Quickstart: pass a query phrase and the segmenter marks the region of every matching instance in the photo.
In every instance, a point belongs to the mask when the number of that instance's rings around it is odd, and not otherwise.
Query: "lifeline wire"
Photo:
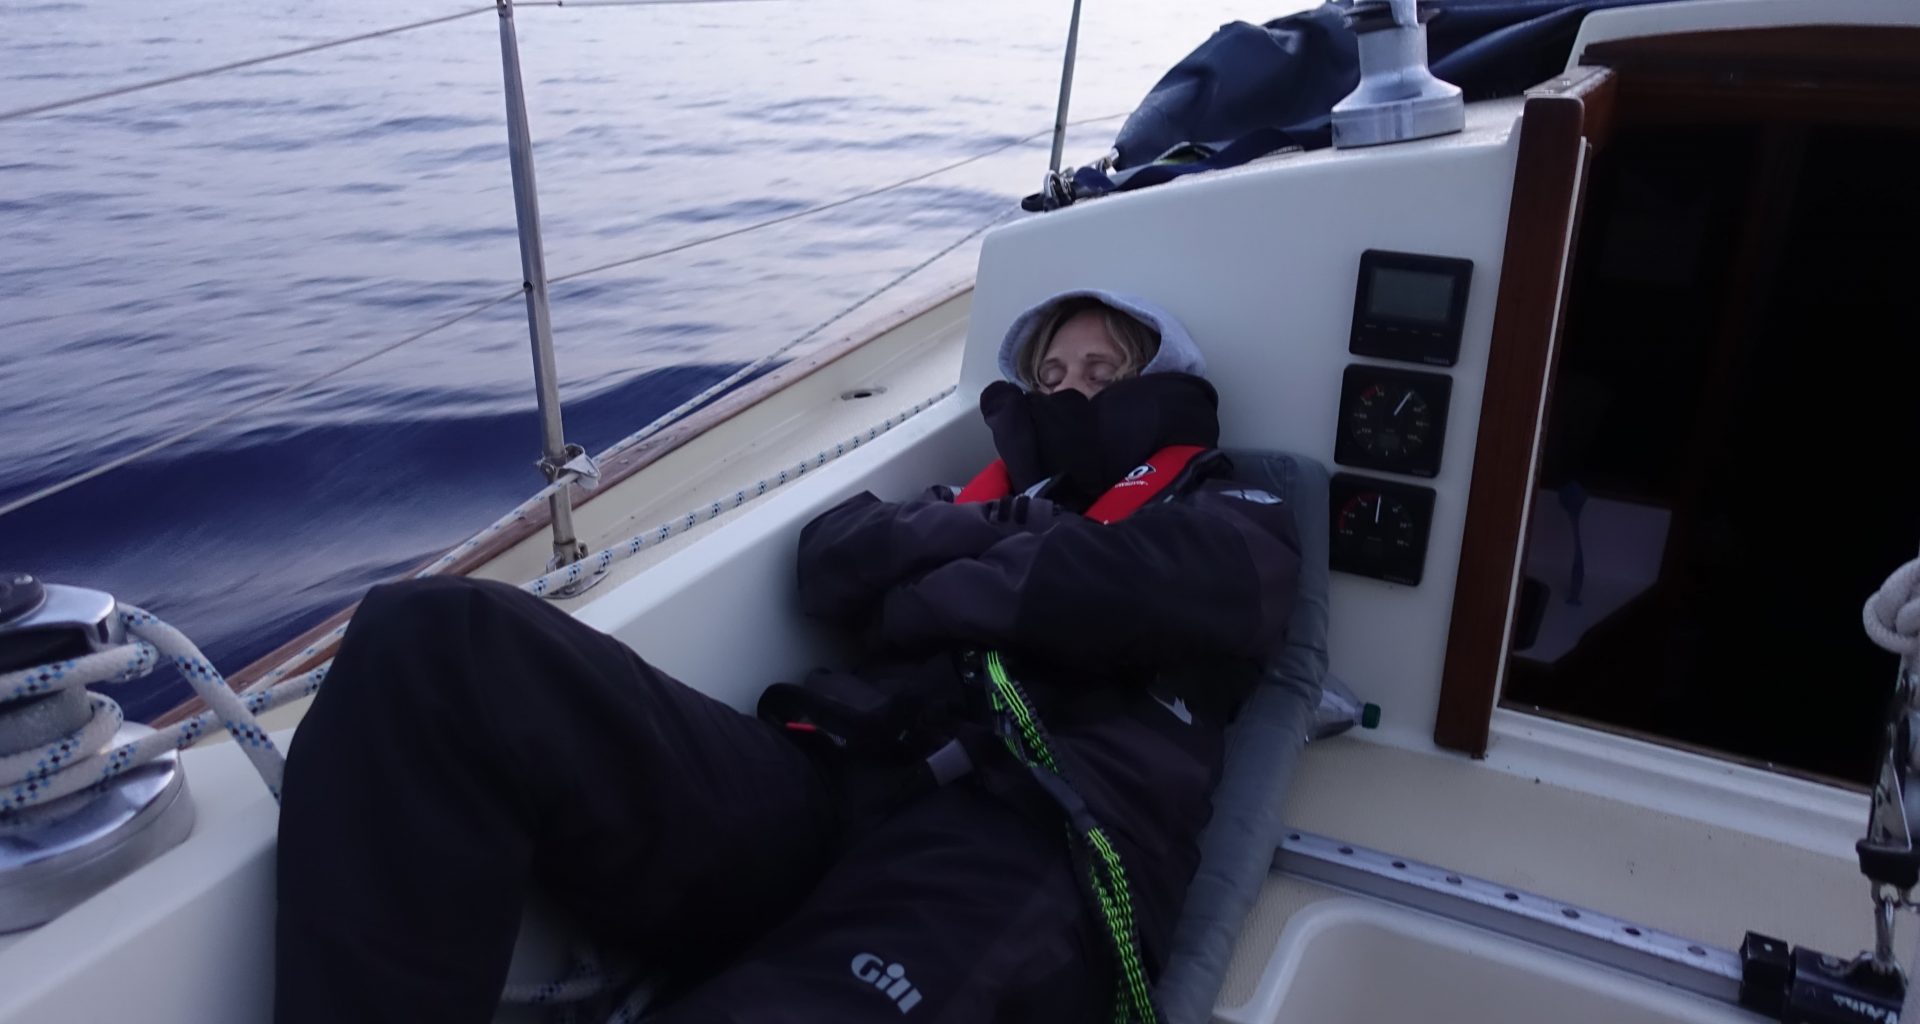
[[[539,596],[547,596],[608,568],[695,526],[718,518],[855,450],[937,404],[955,392],[956,387],[949,387],[908,409],[768,477],[739,489],[731,496],[710,503],[592,555],[523,584],[522,589]]]
[[[487,300],[416,333],[322,373],[287,386],[242,407],[160,439],[132,452],[0,506],[1,517],[199,435],[209,430],[465,320],[525,293],[525,286]],[[823,212],[892,191],[987,158],[1047,134],[1052,129],[1043,129],[983,152],[883,186],[759,222],[629,258],[550,277],[548,283],[558,283],[650,260]],[[1007,211],[797,337],[608,449],[603,458],[638,444],[706,400],[754,372],[1000,222],[1014,211]],[[456,20],[499,8],[495,5],[408,24],[33,107],[0,112],[1,121],[54,110]],[[566,478],[549,485],[415,575],[436,575],[483,541],[523,517],[529,509],[569,483]],[[322,637],[274,669],[247,691],[262,696],[290,673],[295,664],[319,653],[345,634],[344,625]],[[744,0],[575,0],[572,6],[646,6],[730,2]],[[1073,126],[1104,122],[1125,115],[1117,113],[1072,121]],[[566,0],[531,0],[514,6],[567,6]],[[309,673],[315,687],[326,666]]]
[[[0,112],[0,122],[36,115],[231,71],[433,26],[496,10],[494,5],[458,11],[452,14],[309,45],[289,50],[131,84],[98,92]]]
[[[596,459],[605,460],[645,440],[709,398],[893,288],[1018,211],[1016,207],[1001,214],[907,270],[774,351],[732,375],[599,454]],[[537,505],[569,483],[564,476],[539,491],[413,575],[417,579],[438,574],[452,566],[462,556],[526,516]],[[615,548],[631,548],[623,554],[609,556],[615,549],[608,549],[528,583],[526,588],[543,595],[577,581],[587,574],[576,567],[592,561],[602,569],[637,552],[652,536],[654,544],[674,532],[666,526],[638,536]],[[275,686],[303,663],[331,648],[346,633],[347,623],[342,623],[283,661],[247,688],[249,694]],[[757,482],[758,494],[769,490],[767,479]],[[856,438],[837,447],[846,449],[862,443]],[[685,516],[687,528],[693,525],[697,514]],[[916,412],[943,396],[945,392],[912,411]],[[795,475],[807,471],[803,461]],[[719,515],[719,503],[715,503],[713,516]],[[879,433],[894,425],[890,420]]]
[[[524,295],[524,287],[488,300],[464,312],[333,369],[280,390],[250,404],[151,443],[134,452],[51,485],[0,506],[1,517],[62,492],[81,483],[205,433],[212,428],[267,405],[460,322],[490,307]],[[677,253],[767,227],[834,209],[864,198],[870,198],[986,158],[1042,136],[1051,130],[1043,130],[953,163],[881,187],[755,223],[606,264],[573,271],[548,280],[554,284]],[[601,459],[625,449],[666,425],[656,422],[601,454]],[[482,533],[490,535],[525,512],[516,508]],[[542,501],[559,489],[552,484],[529,499],[530,504]],[[1125,115],[1114,114],[1072,122],[1077,126],[1112,119]],[[658,4],[662,0],[641,0],[638,5]],[[854,306],[871,301],[871,295]]]
[[[710,399],[771,364],[789,351],[811,339],[826,329],[985,232],[1017,212],[1017,207],[1004,212],[933,254],[781,346],[753,361],[664,414],[645,426],[610,446],[595,459],[604,460],[629,449],[664,429]]]
[[[482,302],[416,333],[364,354],[321,373],[287,385],[260,398],[162,438],[140,448],[0,506],[1,517],[155,453],[193,438],[225,423],[248,414],[297,392],[307,389],[420,339],[475,316],[487,309],[523,295],[524,288],[517,288],[510,292]]]
[[[0,122],[41,114],[260,65],[361,42],[404,33],[499,10],[499,5],[491,4],[442,16],[308,45],[288,50],[130,84],[96,92],[0,112]],[[749,2],[781,2],[777,0],[571,0],[530,0],[512,3],[511,7],[629,7],[698,5]]]
[[[549,284],[558,284],[581,277],[683,251],[701,245],[730,238],[830,210],[882,194],[963,167],[1050,134],[1053,129],[1048,128],[1007,142],[992,149],[894,182],[890,184],[709,236],[623,259],[549,277]],[[1072,127],[1116,119],[1126,115],[1117,113],[1071,122]]]
[[[105,746],[125,719],[117,703],[104,694],[89,690],[90,718],[79,729],[44,746],[0,759],[0,818],[65,796],[117,776],[166,752],[192,745],[217,723],[233,734],[277,799],[283,760],[255,716],[317,692],[331,667],[330,660],[289,681],[235,695],[217,670],[186,637],[139,607],[123,604],[117,609],[129,638],[124,644],[106,650],[0,674],[0,706],[94,683],[120,683],[148,675],[165,657],[213,709],[139,740],[110,749]],[[695,526],[720,517],[863,446],[948,397],[955,389],[950,387],[771,476],[739,489],[732,497],[700,507],[582,562],[522,585],[535,594],[569,583],[591,566],[610,566]]]

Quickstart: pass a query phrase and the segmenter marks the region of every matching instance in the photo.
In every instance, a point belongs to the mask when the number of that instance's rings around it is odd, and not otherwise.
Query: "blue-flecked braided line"
[[[89,655],[0,674],[0,709],[8,702],[80,686],[123,682],[150,674],[164,658],[182,674],[211,710],[133,742],[107,748],[125,718],[119,704],[104,694],[90,691],[91,716],[80,728],[41,747],[0,759],[0,818],[96,786],[170,751],[193,745],[216,723],[227,729],[278,800],[284,760],[254,716],[316,692],[330,663],[274,687],[242,697],[231,690],[220,673],[188,638],[143,609],[123,604],[117,610],[130,642]]]
[[[950,395],[957,389],[950,387],[902,412],[753,484],[738,490],[728,497],[697,509],[526,583],[521,588],[536,595],[547,596],[632,557],[645,548],[656,546],[672,537],[738,508],[859,448],[891,430]]]

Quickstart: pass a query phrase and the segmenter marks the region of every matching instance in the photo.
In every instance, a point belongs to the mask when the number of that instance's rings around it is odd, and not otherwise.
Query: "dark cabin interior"
[[[1915,555],[1920,527],[1920,186],[1920,128],[1757,116],[1622,124],[1594,157],[1551,394],[1532,524],[1579,509],[1583,579],[1576,587],[1569,556],[1549,558],[1541,538],[1530,533],[1504,691],[1505,706],[1739,758],[1781,770],[1864,785],[1872,775],[1897,662],[1864,639],[1859,607],[1890,570]],[[1563,652],[1528,655],[1568,599],[1608,588],[1632,594],[1619,607],[1590,609],[1593,620]],[[1626,551],[1600,527],[1615,510],[1667,519],[1657,541]]]

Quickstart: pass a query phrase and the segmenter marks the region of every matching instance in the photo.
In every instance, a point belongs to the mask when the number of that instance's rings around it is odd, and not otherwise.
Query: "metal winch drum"
[[[53,919],[187,838],[195,817],[177,752],[170,752],[102,784],[42,805],[0,814],[0,934],[27,929]],[[125,639],[115,598],[100,591],[44,583],[24,573],[0,573],[0,673],[66,660],[123,644]],[[85,725],[94,711],[85,687],[72,688],[0,702],[0,758],[50,748]],[[137,741],[154,730],[126,722],[110,741],[110,747]]]
[[[1337,148],[1352,148],[1408,141],[1463,131],[1466,120],[1462,90],[1434,76],[1428,66],[1426,21],[1435,15],[1437,7],[1412,0],[1357,0],[1345,16],[1346,25],[1356,36],[1360,80],[1355,90],[1331,109],[1331,139]]]

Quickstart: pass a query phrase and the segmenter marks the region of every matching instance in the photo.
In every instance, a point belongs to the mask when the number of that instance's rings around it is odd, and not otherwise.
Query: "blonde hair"
[[[1158,352],[1161,339],[1157,329],[1124,312],[1094,298],[1079,298],[1062,303],[1033,336],[1020,360],[1020,368],[1027,388],[1041,387],[1039,372],[1055,334],[1072,318],[1088,311],[1101,311],[1106,332],[1120,352],[1122,361],[1114,379],[1125,379],[1139,374]]]

